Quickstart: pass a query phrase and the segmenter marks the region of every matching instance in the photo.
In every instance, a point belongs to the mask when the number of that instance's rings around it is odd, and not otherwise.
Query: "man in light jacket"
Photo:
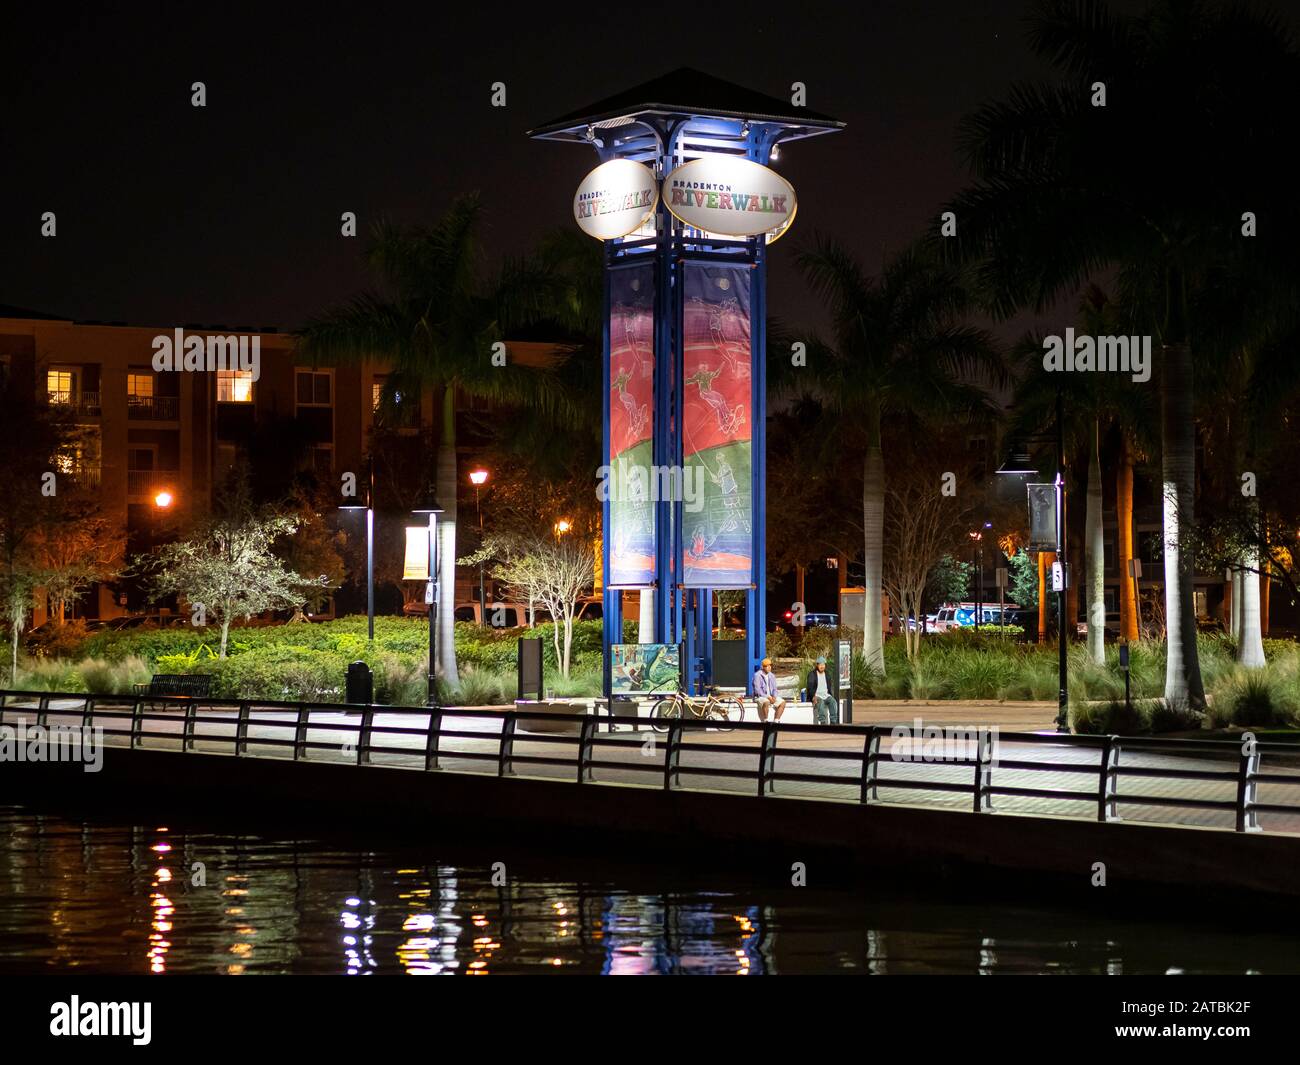
[[[772,662],[770,658],[763,658],[760,668],[753,676],[753,691],[760,721],[766,722],[768,708],[773,709],[775,722],[779,722],[786,707],[786,700],[780,697],[777,687],[776,679],[772,671]]]
[[[809,672],[806,685],[807,697],[813,705],[815,724],[839,724],[838,676],[829,673],[826,667],[826,660],[823,656],[817,658],[814,668]]]

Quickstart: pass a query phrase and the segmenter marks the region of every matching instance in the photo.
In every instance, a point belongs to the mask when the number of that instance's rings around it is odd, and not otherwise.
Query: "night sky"
[[[799,192],[799,215],[791,234],[774,247],[770,310],[794,322],[818,324],[820,316],[791,265],[791,253],[818,230],[834,232],[875,268],[883,255],[909,241],[967,176],[953,146],[956,121],[980,102],[1042,71],[1027,49],[1020,20],[1028,4],[898,0],[841,15],[807,4],[562,5],[516,17],[512,5],[422,6],[419,14],[367,5],[196,15],[171,6],[125,15],[98,7],[78,17],[7,16],[5,57],[0,66],[0,302],[82,319],[165,325],[186,323],[294,327],[306,316],[368,284],[360,256],[367,224],[380,215],[411,222],[430,220],[458,193],[478,188],[489,210],[486,262],[525,252],[548,227],[571,226],[572,190],[596,161],[594,151],[528,140],[525,129],[685,64],[787,99],[792,81],[806,82],[809,107],[848,122],[845,131],[789,145],[778,166]],[[361,237],[342,238],[339,215],[357,211]],[[40,237],[40,215],[57,212],[58,237]],[[490,107],[490,85],[507,84],[508,107]],[[189,104],[194,80],[207,84],[207,108]]]

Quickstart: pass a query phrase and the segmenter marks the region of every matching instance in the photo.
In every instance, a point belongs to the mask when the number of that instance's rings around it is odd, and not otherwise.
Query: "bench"
[[[203,698],[209,695],[213,677],[209,674],[181,674],[177,675],[155,674],[147,685],[138,683],[135,687],[136,694],[152,696],[177,696],[195,698]]]

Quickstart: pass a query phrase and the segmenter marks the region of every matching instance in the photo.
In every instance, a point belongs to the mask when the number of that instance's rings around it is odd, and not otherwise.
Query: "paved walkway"
[[[857,802],[863,741],[851,736],[788,732],[781,735],[774,764],[776,773],[816,774],[838,779],[825,782],[776,782],[772,793],[780,797]],[[1001,739],[990,778],[993,788],[1030,788],[1095,795],[1098,784],[1098,750],[1056,743],[1032,744]],[[1236,774],[1237,757],[1183,756],[1124,751],[1120,757],[1119,797],[1236,801],[1236,779],[1157,779],[1133,775],[1144,768]],[[691,789],[755,794],[757,780],[711,776],[701,769],[757,770],[760,732],[690,729],[680,758],[681,785]],[[972,809],[971,793],[900,787],[899,782],[971,785],[974,767],[895,758],[906,750],[885,736],[879,766],[879,801]],[[911,724],[919,714],[925,722],[988,727],[1012,716],[1021,731],[1047,731],[1056,713],[1052,704],[993,704],[927,708],[913,702],[855,713],[855,724]],[[593,758],[613,765],[595,769],[596,782],[661,787],[666,735],[648,729],[643,721],[638,731],[598,732]],[[442,737],[439,764],[445,770],[496,775],[501,719],[468,710],[445,713],[442,729],[470,733],[469,737]],[[422,768],[428,714],[380,711],[375,714],[373,745],[395,750],[373,754],[373,764]],[[520,730],[514,742],[515,758],[551,757],[565,760],[560,767],[517,763],[518,775],[573,780],[576,774],[576,734],[555,735],[552,741]],[[292,746],[276,746],[265,741],[293,741],[297,722],[293,711],[253,708],[248,755],[292,759]],[[1232,829],[1234,812],[1121,802],[1118,813],[1126,820]],[[994,811],[1096,819],[1096,799],[1061,798],[993,795]],[[212,720],[195,724],[194,751],[232,755],[237,712],[233,709],[201,709],[199,714]],[[358,723],[358,715],[315,710],[306,740],[338,747],[357,743],[356,733],[337,726]],[[1257,801],[1300,806],[1300,785],[1268,782],[1267,773],[1298,773],[1297,767],[1271,763],[1264,757]],[[144,728],[161,736],[143,740],[142,747],[179,750],[184,714],[170,711]],[[1259,814],[1260,825],[1267,831],[1300,834],[1300,814]],[[81,703],[70,700],[50,704],[48,724],[80,725]],[[310,749],[305,757],[312,761],[355,761],[355,747],[351,751]],[[13,725],[21,716],[34,725],[34,709],[5,707],[0,723]],[[1050,769],[1009,768],[998,763],[1019,761],[1057,766]],[[125,732],[129,720],[95,722]],[[107,744],[126,745],[126,735],[105,735]],[[384,728],[411,728],[409,735],[385,735]],[[1002,719],[993,711],[1014,706]]]

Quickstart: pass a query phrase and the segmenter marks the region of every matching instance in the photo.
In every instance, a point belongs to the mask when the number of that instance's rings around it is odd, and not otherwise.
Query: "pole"
[[[1066,561],[1066,529],[1065,455],[1062,390],[1058,384],[1056,403],[1057,457],[1056,490],[1056,558],[1061,567],[1061,586],[1057,593],[1058,623],[1058,667],[1059,679],[1057,732],[1068,732],[1067,625],[1067,595],[1066,588],[1068,569]]]
[[[479,603],[480,608],[479,617],[479,624],[487,625],[485,587],[485,559],[481,558],[479,566],[480,572]],[[483,542],[483,522],[480,504],[480,486],[475,484],[476,508],[480,536],[479,543],[481,553]]]
[[[367,499],[366,521],[367,535],[367,599],[368,639],[371,644],[374,640],[374,623],[375,613],[374,590],[374,515],[375,493],[375,476],[373,455],[371,455],[368,464],[369,492]]]
[[[983,608],[982,559],[982,532],[977,534],[975,554],[977,572],[976,577],[976,595],[975,628],[977,634],[980,630],[981,617]]]
[[[436,602],[437,598],[436,561],[436,514],[429,513],[429,565],[428,569],[429,583],[428,623],[429,629],[428,686],[427,705],[433,707],[437,705],[436,674]]]

